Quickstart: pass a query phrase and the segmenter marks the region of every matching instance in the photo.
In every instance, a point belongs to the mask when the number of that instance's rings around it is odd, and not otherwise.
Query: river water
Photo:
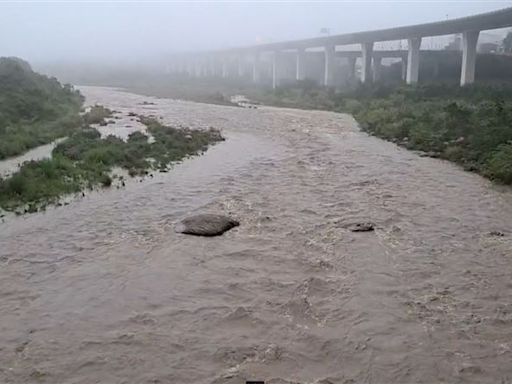
[[[326,112],[268,108],[248,109],[148,98],[106,88],[81,88],[89,103],[100,103],[125,115],[130,111],[161,117],[166,123],[201,128],[212,126],[223,130],[228,140],[212,147],[202,156],[184,161],[169,172],[141,181],[133,179],[123,188],[91,193],[65,206],[26,216],[7,218],[0,226],[0,383],[243,383],[247,380],[263,380],[267,383],[512,383],[512,193],[444,161],[422,157],[360,132],[350,116]],[[232,213],[242,224],[219,238],[199,238],[176,234],[172,226],[186,214],[201,212]],[[374,221],[375,232],[351,233],[345,226],[356,221]],[[504,236],[491,235],[492,231],[502,231]]]
[[[24,154],[0,161],[0,177],[6,178],[17,171],[24,162],[32,160],[40,160],[51,157],[51,153],[57,144],[66,138],[60,138],[49,144],[44,145],[40,146],[28,151]]]

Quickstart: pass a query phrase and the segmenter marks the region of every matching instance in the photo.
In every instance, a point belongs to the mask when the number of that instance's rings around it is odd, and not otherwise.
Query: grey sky
[[[512,1],[448,1],[312,2],[155,2],[148,1],[130,2],[69,2],[0,2],[0,56],[13,55],[32,61],[63,60],[69,61],[124,60],[129,61],[163,55],[172,51],[219,48],[264,42],[318,36],[322,27],[330,28],[332,34],[419,23],[469,15],[512,6]]]

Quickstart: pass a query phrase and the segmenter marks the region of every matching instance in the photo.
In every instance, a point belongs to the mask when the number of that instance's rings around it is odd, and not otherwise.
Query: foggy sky
[[[148,1],[128,2],[18,2],[0,3],[0,56],[18,56],[31,61],[40,62],[57,60],[76,61],[135,61],[167,54],[176,51],[224,48],[258,43],[320,36],[320,28],[329,28],[332,34],[390,27],[441,20],[504,8],[512,5],[510,1],[483,1],[447,1],[313,2],[153,2]]]

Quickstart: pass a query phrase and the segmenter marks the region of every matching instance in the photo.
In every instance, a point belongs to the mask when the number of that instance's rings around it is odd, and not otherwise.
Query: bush
[[[106,125],[106,121],[105,118],[111,117],[114,112],[109,109],[100,105],[93,105],[88,112],[83,115],[83,119],[85,124],[89,125],[90,124],[95,124]]]
[[[510,143],[499,145],[499,147],[492,154],[485,164],[484,169],[484,174],[491,179],[499,181],[506,184],[512,184],[512,144]]]

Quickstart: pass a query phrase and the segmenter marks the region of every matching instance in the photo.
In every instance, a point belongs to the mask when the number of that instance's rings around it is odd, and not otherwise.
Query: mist
[[[485,12],[506,7],[511,2],[501,1],[471,2],[464,1],[442,2],[435,1],[413,2],[340,2],[336,3],[316,2],[242,2],[238,3],[220,2],[169,3],[145,1],[141,2],[84,2],[4,3],[0,5],[1,56],[19,56],[37,66],[53,63],[72,63],[114,65],[141,64],[163,59],[174,52],[217,49],[269,42],[319,36],[322,28],[327,28],[330,34],[335,34],[441,20]]]

